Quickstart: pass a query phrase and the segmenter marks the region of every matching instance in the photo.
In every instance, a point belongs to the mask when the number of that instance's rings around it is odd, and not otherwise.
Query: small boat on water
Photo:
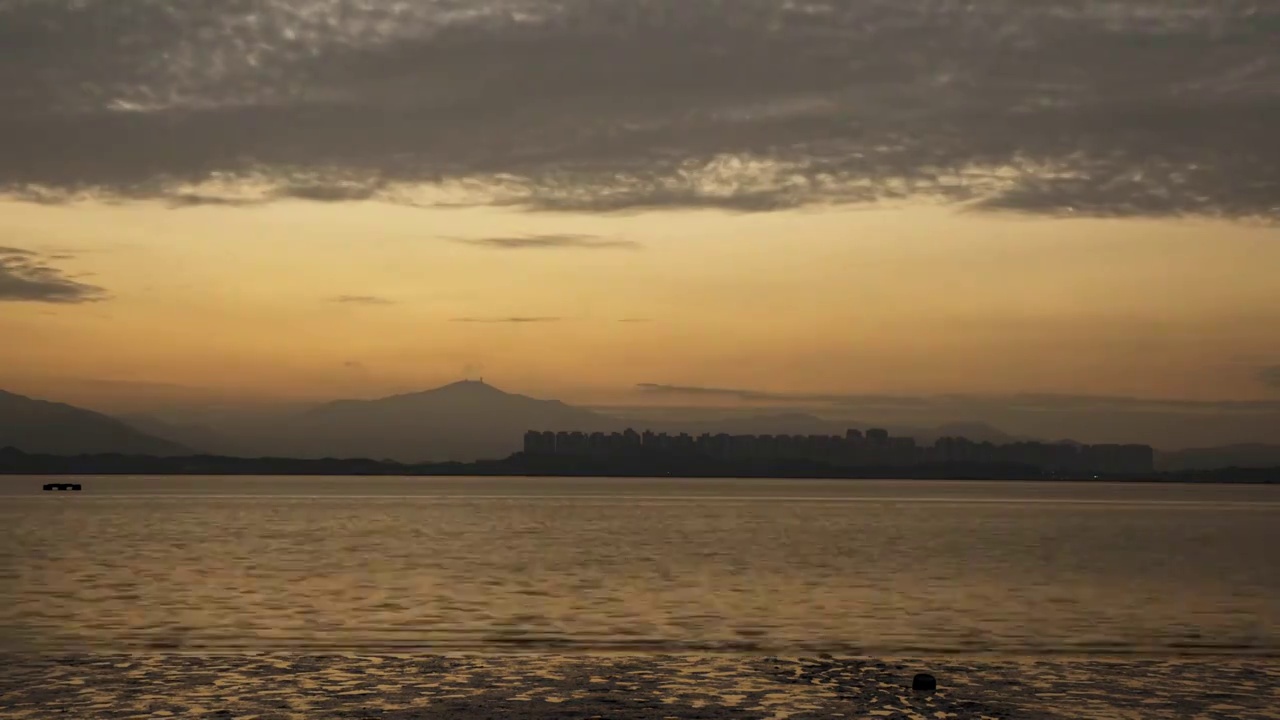
[[[50,491],[82,491],[82,485],[77,483],[50,483],[43,485],[43,490],[47,492]]]

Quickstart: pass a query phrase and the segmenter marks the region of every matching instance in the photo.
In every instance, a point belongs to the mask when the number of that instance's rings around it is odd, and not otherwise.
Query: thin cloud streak
[[[391,300],[380,296],[362,295],[342,295],[330,298],[330,302],[342,304],[374,306],[383,306],[396,304]]]
[[[782,3],[772,0],[497,0],[482,10],[454,11],[450,3],[380,0],[265,0],[253,3],[97,2],[46,0],[0,5],[0,196],[51,204],[84,198],[163,200],[175,206],[245,205],[286,200],[506,206],[539,211],[626,212],[699,207],[750,213],[847,203],[947,202],[973,210],[1054,216],[1280,218],[1280,45],[1274,41],[1280,6],[1248,0],[1192,4],[1170,0],[982,0],[978,2],[875,0]]]
[[[859,409],[927,409],[964,411],[993,407],[1031,411],[1101,411],[1121,413],[1130,412],[1166,412],[1200,414],[1263,414],[1280,412],[1280,401],[1210,401],[1057,394],[1040,394],[982,395],[948,394],[927,396],[821,393],[783,393],[757,390],[643,383],[635,388],[644,395],[678,398],[713,398],[745,403],[818,405],[840,410]]]
[[[9,247],[0,247],[0,302],[29,302],[59,304],[76,304],[98,302],[108,298],[106,291],[102,288],[75,280],[59,270],[47,264],[46,258],[32,251]],[[57,259],[68,259],[67,255],[57,255]]]
[[[474,238],[447,238],[452,242],[496,250],[539,250],[562,249],[607,250],[616,249],[634,250],[640,248],[639,244],[633,241],[600,238],[595,236],[576,234],[540,234],[534,235]]]
[[[556,317],[540,317],[536,316],[524,317],[518,317],[488,318],[464,317],[451,319],[451,322],[458,323],[483,324],[527,324],[550,323],[560,322],[564,318]]]

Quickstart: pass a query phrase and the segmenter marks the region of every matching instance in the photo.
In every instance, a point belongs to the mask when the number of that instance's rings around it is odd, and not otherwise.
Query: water
[[[203,652],[295,649],[337,651],[690,651],[1055,654],[1060,653],[1280,653],[1280,487],[891,481],[313,478],[83,478],[82,494],[41,493],[46,478],[0,477],[0,650],[170,650]]]

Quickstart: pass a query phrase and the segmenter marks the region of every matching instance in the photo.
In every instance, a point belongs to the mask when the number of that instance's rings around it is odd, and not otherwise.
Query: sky
[[[1201,412],[1280,412],[1280,5],[1266,0],[418,0],[0,0],[0,388],[114,411],[162,403],[305,401],[386,395],[478,376],[508,390],[594,405],[878,404],[961,396],[1076,407],[1082,403]]]

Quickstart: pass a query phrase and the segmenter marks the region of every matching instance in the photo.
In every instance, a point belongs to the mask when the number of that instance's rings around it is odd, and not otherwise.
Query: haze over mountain
[[[634,409],[594,410],[503,391],[481,381],[462,381],[425,391],[364,400],[337,400],[310,407],[251,411],[230,409],[208,410],[177,418],[135,414],[115,418],[93,411],[0,391],[0,446],[13,446],[28,452],[59,454],[104,453],[167,455],[209,454],[239,457],[356,458],[386,459],[409,463],[502,458],[521,449],[523,432],[530,429],[613,432],[629,428],[671,433],[788,434],[843,434],[847,428],[885,427],[894,435],[911,437],[926,445],[943,436],[962,436],[978,442],[1006,443],[1043,438],[1011,434],[984,422],[955,422],[934,426],[829,418],[807,413],[763,410],[684,417]],[[1227,467],[1268,467],[1280,465],[1280,445],[1240,444],[1159,452],[1156,460],[1158,469],[1187,470]]]
[[[254,456],[268,454],[269,444],[262,441],[258,425],[239,424],[239,431],[215,429],[208,425],[193,421],[171,422],[146,414],[137,413],[118,416],[121,421],[149,435],[175,443],[202,453],[233,456]]]
[[[352,457],[389,458],[407,462],[468,460],[502,457],[520,449],[524,432],[532,428],[569,428],[591,431],[619,429],[619,421],[553,400],[539,400],[522,395],[506,393],[481,381],[462,381],[431,390],[371,400],[340,400],[324,404],[299,416],[295,425],[282,433],[276,442],[284,455],[302,457]]]
[[[268,455],[308,458],[331,457],[362,457],[407,462],[491,459],[508,455],[522,448],[523,435],[528,429],[613,432],[629,428],[675,433],[786,434],[843,434],[848,427],[871,427],[874,423],[830,419],[802,413],[764,412],[743,416],[693,420],[658,420],[604,413],[507,392],[481,381],[461,381],[430,390],[368,400],[336,400],[302,411],[270,417],[256,416],[217,423],[168,422],[147,416],[130,416],[130,422],[159,436],[225,455]],[[931,442],[941,435],[963,435],[979,441],[1008,442],[1016,438],[995,428],[978,423],[949,425],[937,428],[888,426],[893,433]]]
[[[15,447],[26,452],[70,455],[79,454],[108,453],[161,455],[187,454],[190,450],[176,443],[149,435],[117,419],[95,412],[60,403],[38,400],[0,390],[0,447]]]

